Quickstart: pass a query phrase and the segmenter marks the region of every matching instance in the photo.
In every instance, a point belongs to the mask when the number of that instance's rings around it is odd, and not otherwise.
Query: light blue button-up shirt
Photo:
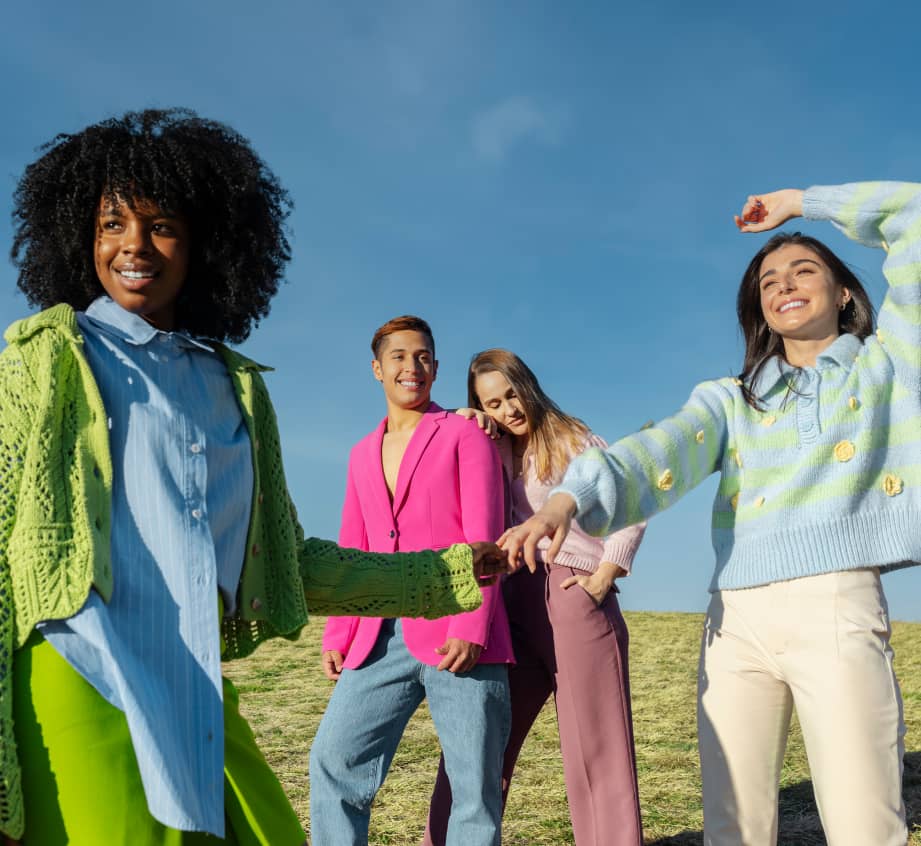
[[[212,348],[179,332],[162,332],[103,296],[77,317],[89,363],[99,387],[108,416],[113,467],[112,530],[113,596],[107,605],[94,590],[82,610],[67,621],[45,621],[39,628],[46,639],[105,699],[125,713],[150,810],[154,817],[172,828],[224,834],[223,769],[223,716],[217,600],[220,589],[227,614],[234,609],[252,503],[253,473],[250,442],[224,362]]]

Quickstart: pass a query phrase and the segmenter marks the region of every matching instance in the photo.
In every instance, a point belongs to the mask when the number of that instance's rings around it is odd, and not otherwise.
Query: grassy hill
[[[640,788],[646,844],[685,846],[702,843],[702,817],[695,729],[696,664],[703,616],[694,614],[626,613],[631,635],[631,673]],[[319,641],[324,621],[315,617],[298,643],[277,641],[264,645],[252,658],[227,665],[226,672],[239,686],[243,711],[250,718],[258,740],[309,831],[307,763],[308,749],[331,689],[319,668]],[[505,846],[561,846],[572,843],[552,701],[543,711],[523,750],[510,795],[503,836]],[[430,718],[423,707],[412,720],[372,813],[371,844],[417,844],[420,839],[438,758],[438,746]],[[895,623],[893,639],[908,728],[905,767],[905,797],[912,833],[910,846],[921,846],[921,624]],[[782,776],[779,842],[785,846],[824,845],[798,726],[793,726]]]

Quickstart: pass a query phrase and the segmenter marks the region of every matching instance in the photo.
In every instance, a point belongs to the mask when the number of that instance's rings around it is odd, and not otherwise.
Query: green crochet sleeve
[[[13,705],[12,672],[14,632],[14,610],[11,575],[7,552],[9,539],[15,522],[18,493],[22,476],[22,455],[28,431],[27,392],[22,388],[26,378],[24,363],[16,348],[7,348],[0,357],[0,831],[14,839],[22,838],[24,828],[24,816],[20,769],[13,731]]]
[[[300,567],[309,612],[321,615],[353,615],[383,617],[423,617],[431,619],[477,609],[482,601],[482,593],[473,575],[472,554],[469,545],[457,544],[439,552],[428,551],[409,553],[381,554],[343,548],[329,541],[310,538],[302,543],[300,551]]]

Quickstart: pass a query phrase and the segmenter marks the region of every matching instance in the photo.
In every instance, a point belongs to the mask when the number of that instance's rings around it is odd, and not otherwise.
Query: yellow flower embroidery
[[[883,488],[886,495],[891,497],[900,494],[903,489],[903,482],[899,477],[893,474],[886,474],[883,480]]]
[[[851,396],[848,401],[848,406],[849,404],[850,409],[855,411],[859,409],[860,405],[859,400],[855,396]]]
[[[876,333],[880,344],[884,344],[885,342],[885,334],[882,329],[877,329]]]
[[[674,478],[670,470],[666,469],[661,474],[657,482],[657,487],[663,491],[669,491],[673,486],[674,482]]]
[[[730,500],[730,503],[733,510],[737,510],[739,501],[740,494],[738,493],[734,494]]]
[[[761,421],[763,426],[768,427],[773,426],[777,419],[775,415],[768,415]]]
[[[646,430],[652,428],[655,424],[654,420],[649,420],[643,424],[640,428],[640,431]]]
[[[840,462],[846,462],[851,460],[854,456],[856,451],[853,443],[848,440],[842,440],[835,445],[834,450],[835,458]]]
[[[736,464],[740,469],[743,467],[743,463],[741,455],[737,450],[734,450],[733,456]]]
[[[743,383],[741,379],[740,379],[736,377],[732,379],[733,384],[737,386],[742,386]]]
[[[754,502],[754,507],[759,508],[763,506],[765,502],[765,496],[758,496]]]
[[[705,439],[705,435],[704,430],[699,430],[696,434],[695,439],[698,444],[703,444]]]

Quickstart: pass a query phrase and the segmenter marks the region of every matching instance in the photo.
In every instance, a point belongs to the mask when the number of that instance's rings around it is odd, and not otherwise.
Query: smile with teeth
[[[398,382],[402,387],[410,389],[417,389],[421,388],[423,383],[419,381],[411,380],[399,380]]]
[[[151,279],[157,274],[152,270],[131,270],[124,269],[115,271],[119,276],[123,276],[127,279]]]
[[[790,301],[782,305],[778,310],[779,313],[784,313],[790,310],[801,308],[807,304],[807,300],[799,299]]]

